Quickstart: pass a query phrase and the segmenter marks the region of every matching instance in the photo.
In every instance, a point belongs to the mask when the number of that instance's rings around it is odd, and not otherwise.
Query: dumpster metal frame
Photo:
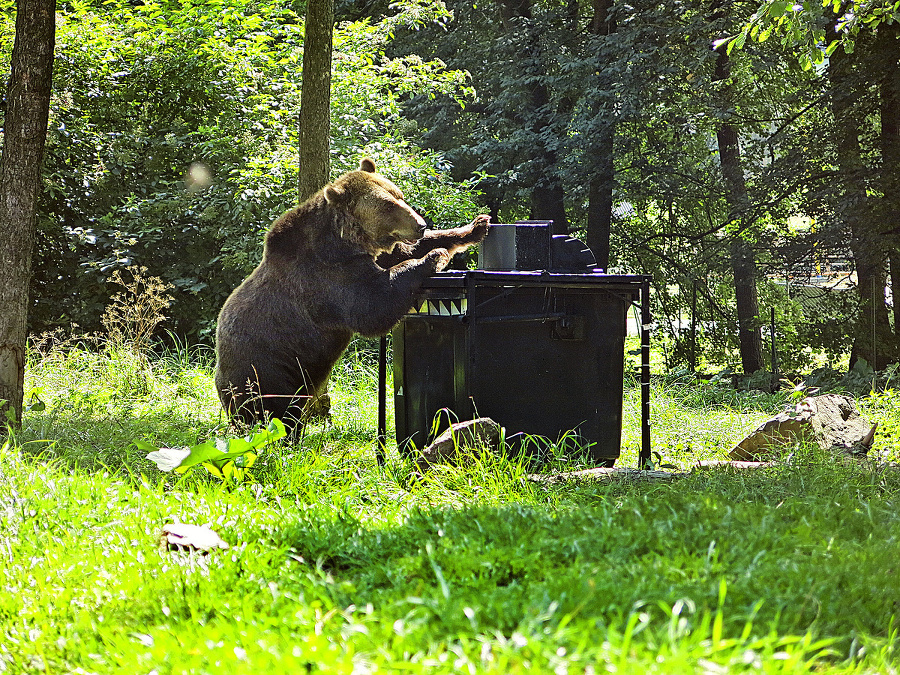
[[[641,308],[639,331],[641,339],[641,360],[640,375],[641,397],[641,448],[639,452],[639,468],[644,468],[651,459],[650,406],[649,398],[650,382],[650,369],[649,356],[651,319],[649,298],[651,277],[647,275],[614,275],[599,273],[574,274],[570,273],[528,272],[499,272],[480,270],[439,272],[428,280],[428,290],[441,289],[455,290],[462,288],[465,298],[470,297],[470,291],[476,286],[509,288],[510,292],[522,288],[563,288],[568,291],[582,289],[595,291],[599,288],[608,293],[628,295],[627,302]],[[378,424],[376,454],[379,465],[384,465],[386,446],[386,382],[387,340],[385,336],[380,339],[378,366]],[[557,314],[546,312],[532,315],[486,316],[483,321],[544,321],[562,318]],[[462,315],[446,316],[447,321],[478,321],[477,308],[466,307]],[[423,291],[423,297],[427,298],[428,293]]]

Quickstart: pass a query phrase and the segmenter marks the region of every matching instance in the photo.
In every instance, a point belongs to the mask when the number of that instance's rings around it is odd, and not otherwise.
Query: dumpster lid
[[[608,274],[599,272],[589,273],[553,273],[545,271],[502,271],[468,270],[464,271],[450,270],[431,275],[423,284],[423,288],[463,288],[470,285],[493,286],[523,286],[581,288],[596,288],[601,287],[608,290],[639,292],[643,284],[651,278],[647,275]]]

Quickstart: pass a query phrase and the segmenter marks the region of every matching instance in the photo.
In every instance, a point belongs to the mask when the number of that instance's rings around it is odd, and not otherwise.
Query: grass
[[[350,352],[333,380],[334,424],[309,428],[300,444],[281,443],[260,457],[253,482],[229,489],[200,471],[178,478],[159,473],[130,443],[136,438],[175,447],[229,432],[214,395],[209,354],[181,349],[148,359],[68,345],[31,354],[27,378],[47,408],[27,414],[24,427],[0,451],[0,673],[241,673],[277,672],[578,673],[768,672],[897,673],[900,600],[900,474],[887,463],[898,461],[892,433],[900,422],[900,397],[889,391],[860,402],[888,431],[877,439],[881,464],[851,465],[804,447],[793,448],[774,468],[750,472],[700,469],[673,483],[544,485],[525,479],[532,466],[486,455],[463,467],[442,467],[420,479],[395,451],[383,471],[375,464],[375,367],[364,351]],[[731,445],[784,404],[784,396],[735,391],[715,384],[658,380],[652,390],[654,449],[664,461],[687,470],[700,459],[723,459]],[[213,526],[232,548],[206,556],[160,550],[159,528],[172,520]],[[622,465],[637,464],[639,392],[630,382],[625,401]],[[544,469],[581,468],[581,458],[560,451]]]

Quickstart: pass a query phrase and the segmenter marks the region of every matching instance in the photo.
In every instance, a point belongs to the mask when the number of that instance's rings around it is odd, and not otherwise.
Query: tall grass
[[[758,471],[698,470],[672,483],[606,482],[546,485],[528,480],[529,464],[489,454],[421,476],[394,450],[384,470],[375,463],[375,380],[373,363],[365,347],[350,352],[332,377],[333,422],[310,427],[298,443],[281,442],[260,458],[253,482],[229,488],[199,471],[179,477],[159,473],[130,443],[136,437],[172,447],[231,433],[214,394],[210,353],[181,346],[143,359],[132,352],[71,342],[30,353],[28,384],[47,406],[26,414],[24,428],[0,448],[0,672],[176,673],[343,672],[515,673],[674,672],[897,672],[900,536],[900,476],[889,464],[855,465],[798,445],[773,467]],[[699,459],[723,459],[730,446],[784,403],[780,396],[736,391],[713,384],[659,381],[652,388],[654,447],[665,461],[687,470]],[[213,526],[232,547],[207,556],[163,551],[157,543],[161,525],[174,520]],[[635,466],[639,435],[639,392],[631,382],[626,391],[622,464]],[[862,402],[890,428],[900,421],[900,399],[890,392]],[[581,468],[581,456],[560,449],[551,468]],[[878,452],[896,462],[891,436],[880,437]]]

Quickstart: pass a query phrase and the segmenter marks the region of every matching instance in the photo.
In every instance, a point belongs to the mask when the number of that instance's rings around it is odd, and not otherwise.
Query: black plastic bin
[[[619,455],[621,442],[626,316],[628,308],[646,292],[648,277],[633,275],[476,270],[440,273],[431,278],[423,288],[419,303],[393,330],[393,353],[396,436],[401,449],[421,448],[452,421],[488,416],[506,428],[507,436],[521,439],[526,435],[543,437],[553,441],[572,431],[598,465],[611,465]],[[644,349],[643,436],[641,456],[649,455],[649,367]],[[452,415],[438,414],[445,407]]]

